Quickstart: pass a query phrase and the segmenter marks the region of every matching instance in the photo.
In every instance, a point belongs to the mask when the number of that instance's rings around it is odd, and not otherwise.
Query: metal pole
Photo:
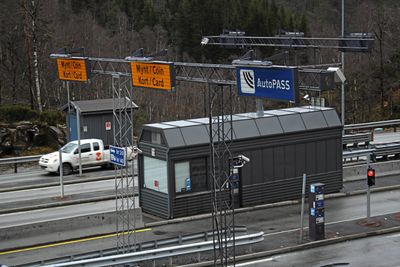
[[[304,172],[303,176],[302,191],[301,209],[301,215],[300,230],[299,244],[303,243],[303,239],[304,217],[304,207],[305,197],[306,179],[306,175]]]
[[[63,198],[64,198],[64,191],[63,176],[63,172],[62,155],[62,150],[60,147],[59,152],[59,168],[60,184],[60,197]]]
[[[342,125],[344,126],[345,124],[345,86],[344,81],[342,81],[341,86],[341,117]],[[345,32],[345,27],[344,23],[345,23],[344,15],[345,9],[344,4],[344,0],[342,0],[342,16],[341,20],[342,25],[341,30],[341,36],[343,39]],[[345,59],[344,56],[344,52],[341,52],[341,64],[343,74],[344,72],[344,63]],[[344,127],[342,134],[344,135]]]
[[[370,186],[368,186],[368,181],[367,183],[367,220],[369,220],[371,215],[370,204]],[[367,155],[366,163],[367,171],[368,171],[370,160],[370,155]]]
[[[257,116],[262,117],[264,114],[263,99],[259,98],[256,98],[257,115]]]
[[[81,150],[81,144],[80,127],[80,109],[79,111],[78,107],[74,107],[76,108],[77,122],[77,129],[78,143],[79,161],[79,176],[82,176],[82,167]]]

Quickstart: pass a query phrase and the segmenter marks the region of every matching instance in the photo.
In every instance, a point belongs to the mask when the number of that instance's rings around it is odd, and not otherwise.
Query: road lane
[[[25,190],[21,190],[13,192],[0,193],[0,204],[9,203],[21,201],[31,200],[43,198],[56,197],[60,195],[60,186],[52,186],[54,187],[49,187],[34,189]],[[83,183],[67,185],[64,186],[64,192],[66,196],[99,191],[107,190],[111,190],[115,189],[115,182],[114,179],[100,181]]]
[[[387,234],[389,235],[371,237],[325,246],[305,250],[291,253],[282,254],[275,256],[237,264],[236,267],[262,267],[267,266],[271,267],[290,266],[306,266],[313,267],[344,266],[354,267],[358,266],[369,267],[377,267],[400,266],[399,248],[400,238],[400,234]]]

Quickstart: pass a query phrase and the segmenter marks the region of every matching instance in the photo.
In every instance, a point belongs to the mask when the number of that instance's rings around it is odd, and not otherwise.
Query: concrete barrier
[[[116,216],[115,212],[109,212],[76,217],[66,218],[62,219],[31,224],[26,225],[22,225],[5,228],[0,228],[0,250],[2,250],[25,247],[35,245],[81,238],[108,233],[115,233],[116,229]],[[135,224],[137,229],[144,227],[141,208],[136,208],[135,213],[136,222]],[[132,214],[130,218],[134,218]]]
[[[380,177],[392,175],[400,173],[400,160],[391,160],[391,161],[371,163],[370,162],[370,166],[374,168],[376,172],[376,176],[377,180]],[[351,166],[347,166],[343,167],[343,173],[344,181],[352,181],[357,180],[366,179],[366,171],[367,167],[366,164],[362,164],[364,165]]]

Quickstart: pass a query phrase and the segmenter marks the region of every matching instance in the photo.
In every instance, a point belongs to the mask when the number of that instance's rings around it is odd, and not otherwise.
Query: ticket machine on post
[[[309,200],[309,236],[310,240],[321,240],[325,238],[325,219],[324,212],[325,208],[324,207],[324,183],[315,183],[310,185]]]

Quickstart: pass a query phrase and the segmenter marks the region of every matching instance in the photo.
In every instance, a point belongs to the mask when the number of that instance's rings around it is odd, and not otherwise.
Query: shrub
[[[40,122],[45,123],[46,123],[49,125],[54,125],[61,124],[65,123],[65,118],[64,114],[60,111],[56,110],[51,110],[49,111],[45,111],[41,113],[39,118]]]
[[[30,109],[29,107],[20,105],[2,105],[0,108],[0,121],[8,123],[11,123],[21,121],[30,120],[28,121],[37,120],[39,117],[39,112],[35,110]]]
[[[26,106],[20,105],[2,105],[0,108],[0,122],[9,123],[13,123],[21,121],[27,121],[38,122],[43,123],[49,125],[53,125],[65,123],[65,118],[64,114],[60,111],[56,110],[52,110],[44,111],[41,113]]]

